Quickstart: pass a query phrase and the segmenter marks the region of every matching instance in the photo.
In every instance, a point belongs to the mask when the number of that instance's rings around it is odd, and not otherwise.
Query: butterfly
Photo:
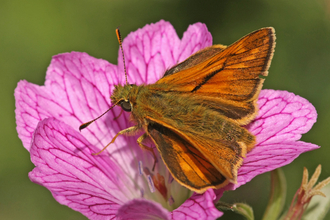
[[[152,148],[148,147],[141,142],[149,136],[159,152],[164,163],[175,180],[189,189],[201,194],[210,188],[218,189],[230,183],[237,183],[237,173],[247,153],[253,149],[256,143],[256,137],[242,126],[249,124],[256,116],[258,112],[257,100],[264,81],[260,76],[267,76],[269,67],[273,56],[275,44],[275,32],[273,28],[269,27],[260,29],[249,34],[229,46],[215,45],[208,47],[197,52],[182,62],[165,71],[163,77],[153,84],[145,85],[136,85],[127,83],[127,75],[125,69],[126,85],[116,85],[111,96],[112,106],[108,111],[115,106],[120,106],[123,111],[130,112],[131,118],[135,125],[118,132],[109,144],[113,143],[119,135],[133,135],[140,130],[145,131],[143,135],[136,140],[139,146],[152,152],[156,163],[157,158]],[[86,127],[97,119],[95,119],[80,126],[80,130]],[[122,48],[119,30],[117,28],[117,35],[121,49]]]

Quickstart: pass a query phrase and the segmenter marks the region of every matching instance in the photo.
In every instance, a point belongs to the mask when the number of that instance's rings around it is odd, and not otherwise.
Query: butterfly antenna
[[[116,33],[119,44],[122,54],[123,59],[124,69],[125,75],[126,85],[128,85],[127,74],[125,62],[124,51],[123,52],[122,42],[121,35],[118,27],[116,30]]]
[[[92,123],[100,118],[108,112],[122,100],[119,100],[118,102],[113,105],[106,111],[102,114],[96,118],[86,123],[84,123],[81,125],[80,125],[79,129],[80,131],[85,128],[87,127]]]

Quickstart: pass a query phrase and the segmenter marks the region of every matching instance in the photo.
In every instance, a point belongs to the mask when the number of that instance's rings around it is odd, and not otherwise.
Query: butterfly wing
[[[207,158],[190,143],[168,128],[156,123],[153,123],[148,125],[148,131],[149,135],[156,145],[164,162],[172,175],[179,183],[196,192],[203,193],[208,188],[219,188],[227,184],[228,180],[211,164]]]
[[[237,123],[243,125],[247,124],[254,118],[257,113],[256,101],[262,86],[264,79],[260,78],[259,75],[267,76],[270,63],[273,55],[275,44],[275,36],[273,28],[264,28],[249,34],[233,44],[226,48],[217,49],[218,46],[214,46],[204,49],[202,53],[199,52],[189,58],[185,61],[170,69],[160,80],[156,82],[163,91],[186,93],[193,93],[196,100],[203,104],[207,105],[211,108],[230,118],[235,119]],[[184,64],[192,62],[192,66]],[[168,85],[166,87],[161,85]]]
[[[194,66],[205,60],[205,57],[211,57],[218,53],[222,51],[227,47],[223,45],[213,45],[213,46],[205,48],[197,52],[184,61],[174,66],[165,72],[164,76],[162,77],[168,76],[183,70]]]
[[[132,113],[135,119],[139,119],[145,130],[157,146],[164,162],[175,179],[183,185],[197,192],[203,192],[209,188],[219,188],[230,182],[236,183],[238,169],[241,165],[245,156],[255,145],[255,137],[244,128],[240,126],[246,124],[253,119],[257,112],[256,101],[264,79],[259,78],[260,75],[266,76],[273,53],[275,44],[274,28],[264,28],[250,34],[228,47],[220,46],[213,46],[196,53],[185,61],[175,66],[166,72],[163,78],[155,83],[144,87],[149,92],[139,92],[139,97]]]
[[[144,118],[148,121],[147,132],[156,145],[164,162],[169,169],[173,177],[183,185],[197,192],[205,191],[208,188],[219,188],[229,182],[237,183],[237,170],[241,165],[248,150],[254,146],[255,142],[255,137],[244,128],[240,126],[236,123],[219,114],[203,108],[199,109],[194,108],[190,109],[186,112],[183,111],[183,107],[175,108],[168,105],[167,108],[175,117],[164,114],[161,118],[154,110],[148,110],[149,114]],[[166,96],[162,100],[167,103]],[[151,104],[154,104],[151,99]],[[199,114],[203,112],[206,114]]]
[[[182,94],[174,94],[166,92],[162,92],[154,93],[150,91],[146,92],[140,91],[137,101],[139,103],[134,107],[135,111],[131,113],[136,117],[138,112],[143,113],[144,129],[154,142],[165,164],[168,168],[174,178],[183,185],[197,192],[202,192],[209,188],[218,188],[230,182],[236,183],[238,169],[241,165],[246,154],[255,145],[255,137],[233,120],[221,114],[195,102],[193,96],[187,97],[182,97]]]

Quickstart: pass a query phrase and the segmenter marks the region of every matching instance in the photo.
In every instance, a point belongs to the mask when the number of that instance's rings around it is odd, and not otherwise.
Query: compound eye
[[[127,112],[130,112],[131,110],[131,106],[129,101],[127,100],[128,101],[124,100],[120,103],[122,108],[122,109]]]

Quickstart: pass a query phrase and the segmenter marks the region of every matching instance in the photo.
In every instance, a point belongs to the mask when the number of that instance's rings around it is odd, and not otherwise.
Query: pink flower
[[[110,94],[116,84],[123,84],[125,80],[121,53],[119,51],[118,66],[111,64],[104,60],[93,58],[85,53],[73,52],[58,55],[53,58],[47,72],[45,86],[34,85],[23,80],[19,82],[15,91],[17,132],[25,148],[30,152],[32,161],[36,167],[28,174],[32,181],[48,188],[58,202],[80,212],[91,219],[134,219],[138,218],[181,219],[215,219],[223,214],[215,208],[214,203],[220,198],[224,189],[207,191],[203,194],[194,194],[171,179],[167,170],[162,162],[158,163],[154,174],[165,178],[148,182],[145,175],[139,175],[139,168],[152,168],[153,160],[150,152],[142,151],[136,142],[138,136],[132,137],[119,136],[114,143],[107,148],[107,152],[96,156],[90,154],[97,152],[108,143],[117,132],[129,126],[128,113],[124,113],[119,119],[113,120],[120,112],[120,108],[116,107],[103,117],[80,133],[78,129],[81,124],[95,118],[110,107]],[[262,90],[259,99],[260,112],[255,121],[249,125],[249,130],[256,135],[258,144],[247,156],[238,173],[238,184],[226,186],[226,189],[234,189],[247,182],[257,175],[288,164],[304,152],[319,148],[316,145],[299,141],[301,134],[306,133],[316,121],[317,115],[315,109],[307,100],[288,92],[283,91]],[[199,50],[212,44],[212,37],[204,24],[198,23],[191,25],[180,40],[171,24],[163,20],[155,24],[148,25],[128,35],[123,43],[128,73],[128,82],[134,84],[153,83],[161,77],[165,70]],[[155,187],[148,188],[148,183],[154,183],[157,189],[157,183],[167,190],[168,200],[158,190],[154,193],[149,192]]]

